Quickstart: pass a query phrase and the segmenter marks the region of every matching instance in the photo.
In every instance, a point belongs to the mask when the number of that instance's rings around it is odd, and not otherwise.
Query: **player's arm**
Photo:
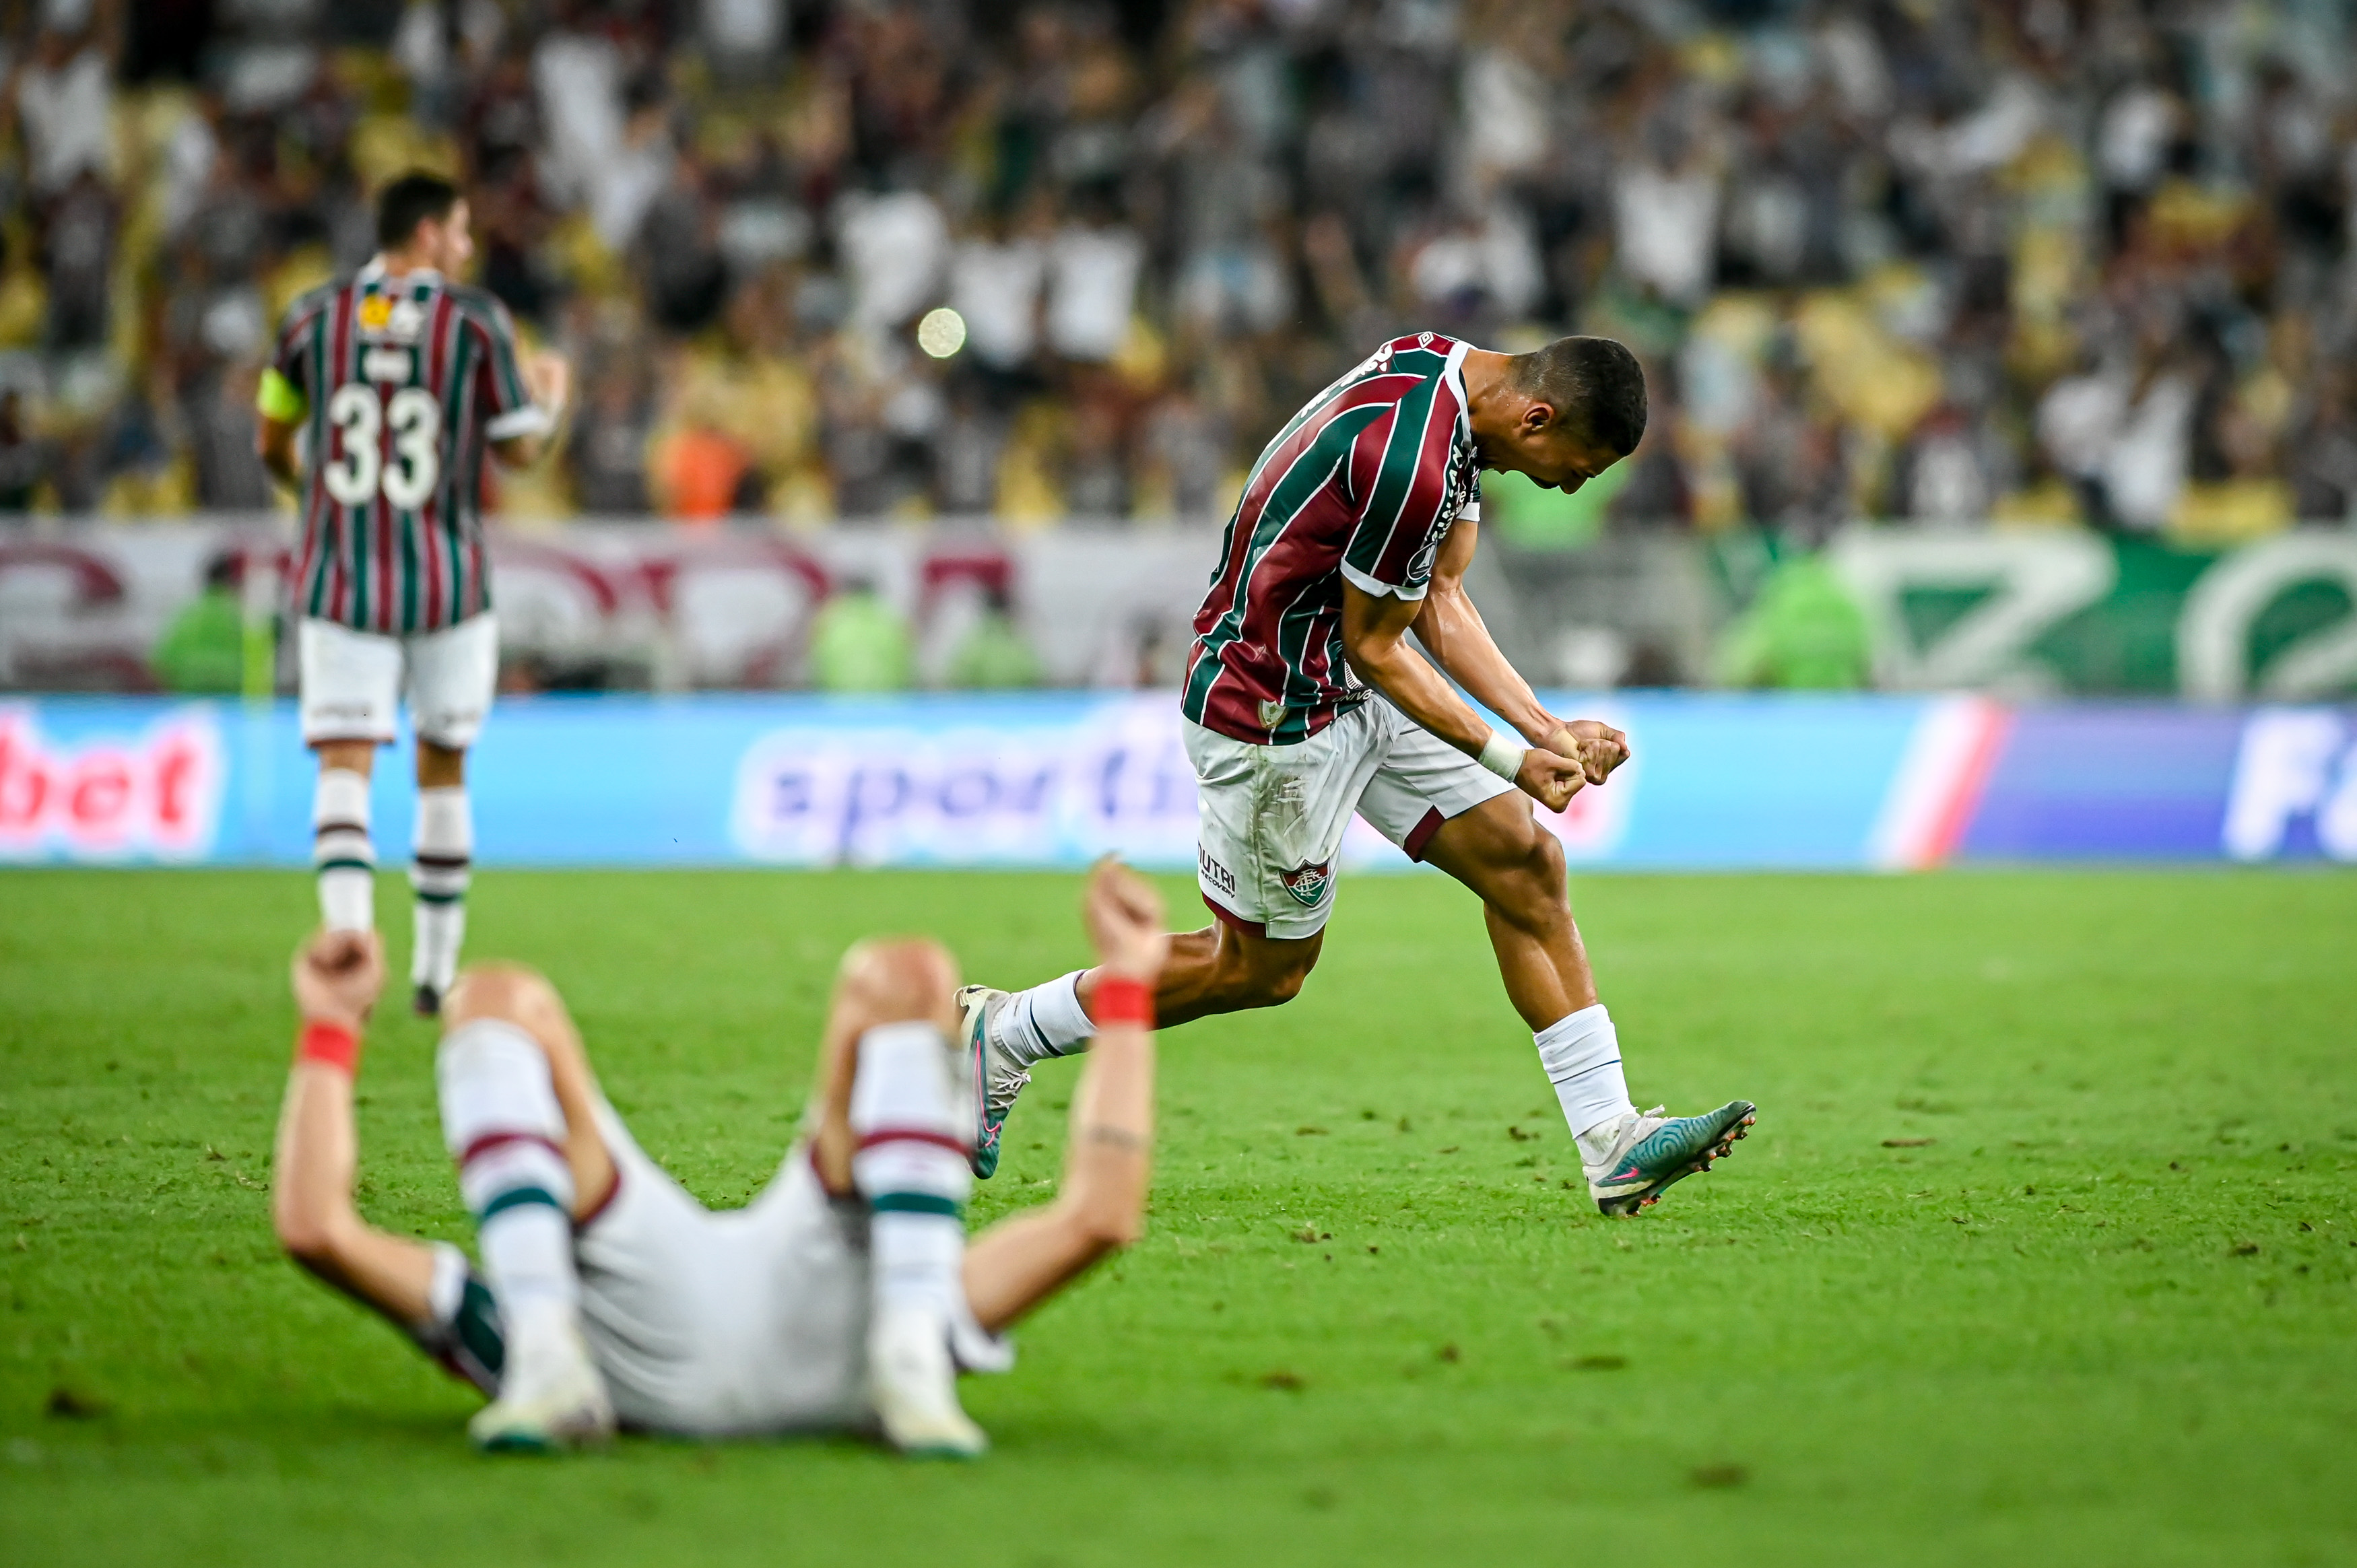
[[[1587,783],[1602,783],[1629,753],[1625,735],[1598,721],[1564,721],[1545,710],[1528,683],[1500,651],[1464,586],[1464,577],[1478,546],[1478,521],[1462,518],[1454,527],[1437,556],[1427,593],[1411,628],[1434,660],[1477,700],[1511,724],[1529,743],[1581,761]]]
[[[1496,733],[1405,639],[1425,609],[1424,601],[1370,592],[1347,580],[1343,583],[1342,637],[1351,668],[1417,725],[1497,771],[1553,812],[1561,812],[1586,779],[1580,764],[1536,745],[1515,756],[1512,745]]]
[[[429,1320],[434,1254],[426,1245],[374,1230],[361,1218],[352,1200],[358,1155],[352,1089],[362,1033],[385,976],[382,940],[375,933],[319,932],[296,954],[291,981],[303,1022],[277,1133],[272,1190],[273,1227],[290,1257],[307,1271],[407,1328]]]
[[[536,465],[554,448],[569,397],[570,362],[560,353],[549,349],[523,359],[519,369],[532,397],[531,407],[545,417],[522,422],[532,427],[516,435],[492,440],[492,451],[500,463],[514,469]],[[491,429],[499,428],[498,418],[515,417],[512,412],[495,417]]]
[[[1149,883],[1107,858],[1092,872],[1083,913],[1102,966],[1092,1007],[1098,1028],[1074,1091],[1063,1177],[1052,1202],[1001,1221],[975,1239],[967,1251],[963,1278],[970,1307],[984,1328],[999,1332],[1108,1254],[1134,1243],[1142,1230],[1150,1171],[1154,1096],[1153,990],[1167,958],[1169,941],[1162,902]]]

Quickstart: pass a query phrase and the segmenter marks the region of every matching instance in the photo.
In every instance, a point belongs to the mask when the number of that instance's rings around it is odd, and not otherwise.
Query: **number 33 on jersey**
[[[390,278],[373,263],[353,278],[312,290],[291,306],[261,389],[260,410],[270,418],[305,425],[307,458],[296,591],[296,613],[384,635],[432,631],[454,625],[490,607],[486,554],[477,502],[487,445],[550,429],[553,415],[534,403],[522,378],[511,319],[494,296],[420,270]]]

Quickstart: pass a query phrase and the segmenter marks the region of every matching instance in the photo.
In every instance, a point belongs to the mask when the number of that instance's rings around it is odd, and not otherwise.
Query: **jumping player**
[[[451,183],[413,172],[385,187],[378,202],[379,254],[353,277],[320,286],[291,305],[258,394],[261,457],[273,473],[302,494],[303,535],[295,584],[303,735],[320,760],[314,805],[315,860],[323,919],[331,931],[372,929],[375,854],[370,834],[370,779],[375,747],[393,741],[395,703],[405,691],[417,736],[413,982],[415,1011],[434,1014],[457,971],[474,837],[464,775],[465,752],[480,731],[497,681],[498,646],[478,496],[485,446],[511,467],[539,460],[565,403],[570,371],[560,355],[520,359],[509,313],[492,295],[456,282],[473,252],[468,204]]]
[[[1566,722],[1547,712],[1495,646],[1462,584],[1478,539],[1480,467],[1520,471],[1543,486],[1572,491],[1635,448],[1647,423],[1642,370],[1620,343],[1575,336],[1511,358],[1426,331],[1386,343],[1296,414],[1261,454],[1224,535],[1221,561],[1199,616],[1181,701],[1185,741],[1200,783],[1199,885],[1216,923],[1175,939],[1155,997],[1164,1025],[1289,1001],[1317,961],[1334,897],[1336,854],[1353,810],[1415,859],[1439,866],[1479,896],[1509,997],[1528,1026],[1579,1150],[1592,1197],[1605,1213],[1633,1213],[1744,1137],[1756,1108],[1739,1100],[1696,1118],[1638,1112],[1629,1097],[1613,1021],[1598,998],[1571,910],[1560,843],[1534,822],[1530,800],[1559,813],[1583,785],[1601,786],[1629,753],[1623,735],[1597,721]],[[1037,1061],[1082,1049],[1092,1034],[1101,972],[1085,970],[1012,995],[977,986],[961,992],[965,1046],[977,1092],[976,1174],[994,1171],[1003,1122]],[[1498,734],[1450,687],[1448,677],[1515,729]]]
[[[1142,880],[1107,863],[1090,876],[1082,913],[1097,952],[1099,1038],[1074,1094],[1063,1183],[1053,1201],[1003,1220],[966,1245],[962,1215],[972,1178],[962,1059],[953,1046],[955,962],[938,944],[914,939],[860,942],[842,961],[822,1042],[811,1133],[793,1147],[774,1182],[744,1209],[708,1212],[639,1148],[600,1091],[579,1036],[550,983],[520,967],[472,968],[446,999],[437,1073],[443,1126],[483,1258],[479,1273],[454,1245],[416,1241],[370,1228],[353,1206],[357,1145],[351,1103],[362,1028],[384,977],[375,932],[322,931],[296,956],[292,980],[303,1023],[277,1137],[273,1200],[276,1233],[296,1262],[386,1317],[491,1399],[468,1429],[486,1449],[548,1449],[598,1440],[616,1426],[705,1435],[876,1429],[902,1451],[973,1455],[987,1444],[956,1400],[956,1372],[1010,1367],[1005,1328],[1139,1232],[1147,1187],[1153,1101],[1152,991],[1168,948],[1160,900]]]

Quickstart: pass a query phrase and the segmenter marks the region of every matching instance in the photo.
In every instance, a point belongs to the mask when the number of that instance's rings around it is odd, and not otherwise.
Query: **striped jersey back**
[[[486,445],[549,429],[553,416],[534,404],[521,375],[511,318],[494,296],[421,270],[390,277],[373,262],[353,278],[323,285],[294,302],[279,334],[273,367],[301,399],[307,442],[303,536],[295,590],[297,613],[384,635],[432,631],[454,625],[490,607],[486,553],[477,503]]]
[[[1411,600],[1425,596],[1438,547],[1459,515],[1478,516],[1479,483],[1460,367],[1469,345],[1428,332],[1394,338],[1313,399],[1275,436],[1258,457],[1223,537],[1221,560],[1197,618],[1181,705],[1187,718],[1235,740],[1285,745],[1308,738],[1368,693],[1348,670],[1340,638],[1343,584]]]

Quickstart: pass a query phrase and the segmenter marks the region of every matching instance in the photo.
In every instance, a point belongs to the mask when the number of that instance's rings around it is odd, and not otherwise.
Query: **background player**
[[[1221,562],[1199,616],[1182,699],[1184,736],[1200,783],[1199,882],[1216,923],[1176,940],[1155,1001],[1166,1024],[1285,1002],[1296,994],[1317,960],[1335,893],[1335,857],[1354,809],[1413,858],[1437,865],[1479,895],[1509,997],[1526,1022],[1579,1148],[1593,1197],[1606,1213],[1633,1212],[1743,1137],[1755,1108],[1740,1100],[1697,1118],[1639,1114],[1629,1098],[1615,1027],[1598,998],[1568,900],[1560,843],[1536,823],[1524,795],[1558,813],[1583,784],[1602,784],[1628,753],[1620,731],[1552,715],[1496,648],[1462,584],[1478,540],[1479,467],[1517,470],[1545,487],[1574,490],[1635,448],[1647,423],[1642,370],[1620,343],[1574,336],[1512,358],[1426,332],[1388,342],[1298,412],[1261,454],[1224,535]],[[961,998],[979,1103],[976,1172],[990,1174],[1004,1118],[1037,1060],[1082,1048],[1091,1035],[1096,972],[1077,972],[1014,996],[973,986]],[[1519,740],[1493,731],[1441,672],[1518,730]]]
[[[1147,1187],[1153,1097],[1152,987],[1169,948],[1160,900],[1143,881],[1107,862],[1090,875],[1082,912],[1098,956],[1099,1040],[1075,1091],[1064,1179],[1054,1201],[1001,1221],[966,1247],[963,1229],[972,1122],[952,1040],[955,963],[937,943],[910,940],[861,942],[843,959],[821,1047],[814,1134],[796,1145],[771,1186],[743,1210],[708,1212],[640,1150],[600,1092],[579,1036],[550,983],[518,967],[472,969],[447,998],[437,1071],[444,1125],[484,1261],[479,1275],[457,1249],[374,1230],[353,1208],[357,1145],[351,1107],[361,1028],[382,982],[382,943],[374,933],[323,932],[296,954],[292,983],[304,1022],[278,1133],[273,1208],[278,1237],[300,1264],[392,1319],[453,1370],[496,1397],[469,1425],[485,1447],[551,1447],[599,1437],[615,1425],[710,1434],[874,1426],[903,1450],[976,1454],[986,1444],[955,1399],[956,1369],[1005,1369],[1012,1357],[999,1332],[1139,1231]]]
[[[328,929],[365,931],[373,928],[374,852],[370,834],[369,781],[375,747],[394,739],[394,708],[404,684],[418,740],[413,976],[416,1011],[435,1012],[457,969],[470,871],[473,829],[464,781],[464,752],[479,732],[497,681],[498,644],[478,501],[485,446],[513,466],[538,460],[564,410],[570,371],[553,352],[520,360],[511,317],[493,296],[456,281],[473,254],[468,204],[450,182],[415,172],[388,184],[378,202],[379,253],[356,276],[316,288],[291,305],[259,392],[261,456],[272,472],[302,493],[303,533],[296,582],[303,736],[318,756],[314,854],[322,916]]]

